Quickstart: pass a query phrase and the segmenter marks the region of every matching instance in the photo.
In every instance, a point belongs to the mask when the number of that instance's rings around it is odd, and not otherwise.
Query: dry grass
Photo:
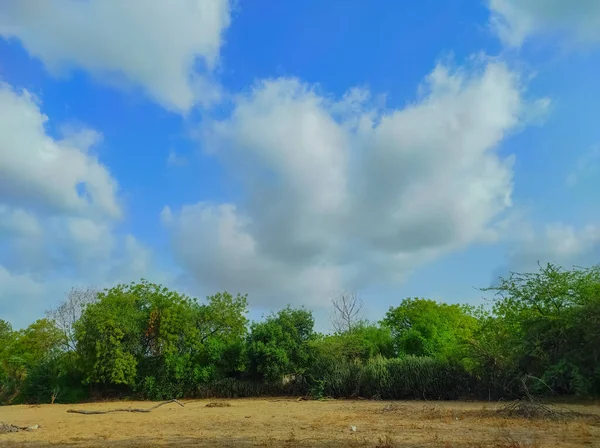
[[[562,405],[571,414],[569,419],[553,420],[502,415],[500,405],[469,402],[394,402],[368,401],[310,401],[254,399],[232,400],[232,407],[220,404],[207,409],[208,399],[185,403],[185,408],[169,404],[156,409],[151,413],[116,413],[100,415],[86,415],[66,413],[70,406],[57,405],[0,407],[0,420],[20,426],[40,424],[39,430],[0,434],[0,446],[25,447],[70,446],[74,447],[109,446],[123,447],[127,446],[148,447],[164,446],[193,447],[201,446],[323,447],[328,446],[398,448],[418,447],[461,448],[551,448],[600,447],[600,405]],[[85,409],[104,410],[114,408],[114,403],[85,404]],[[118,406],[148,407],[150,403],[119,403]]]

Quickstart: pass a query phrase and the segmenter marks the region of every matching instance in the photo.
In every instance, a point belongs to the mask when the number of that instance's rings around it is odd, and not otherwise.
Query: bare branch
[[[74,325],[80,318],[87,305],[96,301],[99,293],[98,289],[88,288],[72,288],[66,299],[55,308],[46,311],[46,317],[54,321],[57,327],[62,331],[64,338],[63,344],[66,351],[75,351]]]
[[[335,332],[351,332],[363,319],[363,303],[355,292],[347,292],[340,295],[340,297],[336,299],[332,299],[333,313],[330,319],[331,326]]]

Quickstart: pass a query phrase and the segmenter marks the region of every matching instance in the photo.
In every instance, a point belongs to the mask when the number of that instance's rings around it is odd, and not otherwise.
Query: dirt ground
[[[477,402],[400,402],[332,400],[328,401],[298,401],[291,399],[240,399],[228,401],[230,407],[206,407],[211,400],[184,401],[184,408],[172,402],[147,413],[120,412],[101,415],[86,415],[67,413],[67,409],[104,410],[129,407],[148,408],[153,404],[146,402],[97,403],[74,405],[29,405],[0,407],[0,421],[23,426],[39,424],[39,429],[14,433],[0,434],[0,446],[21,447],[71,446],[76,447],[107,446],[123,447],[127,446],[148,447],[161,446],[198,447],[212,446],[315,447],[333,446],[356,447],[431,447],[454,448],[504,447],[508,448],[577,447],[600,447],[600,405],[560,405],[564,408],[593,416],[558,421],[534,420],[501,417],[496,414],[497,404]]]

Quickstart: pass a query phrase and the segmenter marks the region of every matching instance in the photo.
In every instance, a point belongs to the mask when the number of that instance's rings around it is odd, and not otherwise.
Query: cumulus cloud
[[[106,169],[89,151],[91,145],[97,141],[99,135],[92,131],[82,131],[82,135],[71,134],[66,140],[56,140],[46,134],[45,125],[48,117],[41,113],[34,97],[27,91],[17,92],[5,83],[0,83],[0,199],[9,204],[36,204],[55,211],[74,213],[94,213],[118,217],[122,214],[116,198],[117,184]],[[75,147],[73,142],[86,143]]]
[[[209,104],[219,99],[219,89],[210,76],[218,62],[223,32],[230,23],[229,0],[188,0],[172,2],[157,0],[61,0],[50,2],[43,0],[7,0],[0,3],[0,36],[19,39],[30,54],[41,59],[52,74],[63,75],[73,67],[83,68],[103,82],[140,86],[156,101],[165,107],[175,111],[186,112],[196,103]]]
[[[600,263],[600,225],[588,225],[579,227],[559,222],[550,223],[540,227],[532,225],[522,221],[513,227],[508,242],[508,257],[506,265],[498,268],[494,274],[493,282],[500,276],[506,276],[510,271],[525,272],[535,272],[539,269],[538,264],[554,263],[565,268],[570,268],[574,266],[592,266]]]
[[[31,251],[26,254],[20,253],[22,259],[16,265],[11,263],[3,264],[4,259],[0,260],[0,307],[2,318],[9,321],[17,328],[25,327],[35,320],[43,316],[44,311],[64,299],[71,287],[92,287],[103,288],[113,286],[117,283],[136,281],[143,277],[159,282],[168,282],[171,278],[157,270],[151,250],[142,244],[133,236],[128,234],[123,236],[112,235],[119,244],[112,251],[99,254],[93,250],[99,246],[99,241],[94,241],[89,245],[80,246],[76,249],[81,252],[88,251],[86,263],[82,264],[80,259],[75,258],[58,260],[54,258],[56,252],[72,250],[75,241],[59,241],[48,235],[40,246],[40,240],[31,242],[38,251]],[[0,249],[4,250],[8,247],[6,243],[7,235],[0,232]],[[6,254],[14,257],[15,252],[10,250]]]
[[[522,125],[528,108],[518,76],[501,62],[481,61],[471,68],[455,69],[439,64],[424,81],[418,100],[401,109],[386,109],[370,98],[369,91],[354,88],[339,101],[296,79],[283,78],[260,81],[250,92],[237,96],[230,118],[205,126],[203,143],[229,166],[246,195],[237,203],[216,204],[203,202],[173,210],[166,207],[161,216],[171,232],[175,256],[199,284],[251,293],[256,306],[297,301],[318,305],[339,289],[358,288],[368,283],[401,281],[413,268],[444,253],[478,241],[493,241],[507,209],[511,206],[513,156],[501,157],[496,149],[504,137]]]
[[[595,43],[600,42],[600,2],[593,0],[581,0],[577,1],[563,0],[488,0],[491,13],[491,25],[504,43],[513,46],[519,46],[529,37],[535,34],[544,34],[563,33],[576,40]]]
[[[0,84],[0,286],[0,306],[3,318],[11,320],[17,326],[28,324],[33,319],[42,315],[44,308],[60,299],[69,288],[82,283],[101,287],[114,280],[132,280],[148,272],[151,264],[149,251],[130,235],[120,235],[116,229],[122,210],[118,198],[118,184],[109,171],[92,152],[92,148],[102,137],[91,129],[65,129],[63,138],[55,139],[46,130],[47,117],[42,113],[36,100],[28,91],[17,91],[7,84]]]
[[[210,292],[217,290],[231,290],[237,292],[266,292],[273,295],[266,298],[268,303],[296,299],[300,293],[305,304],[314,304],[314,296],[323,292],[336,293],[339,284],[338,267],[316,264],[312,266],[299,266],[299,270],[290,269],[289,265],[275,258],[267,256],[261,253],[256,241],[248,232],[246,218],[238,213],[235,206],[231,204],[220,204],[199,203],[194,205],[185,206],[174,216],[169,208],[165,208],[162,213],[163,222],[172,232],[173,248],[190,279],[197,281],[192,289]],[[254,305],[261,305],[261,301],[253,301]]]

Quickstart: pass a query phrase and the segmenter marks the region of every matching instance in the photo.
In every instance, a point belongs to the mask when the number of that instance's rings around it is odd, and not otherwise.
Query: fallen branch
[[[119,408],[103,411],[86,410],[82,410],[70,409],[66,411],[69,413],[76,413],[80,414],[89,415],[105,414],[117,412],[127,412],[148,413],[157,408],[166,404],[175,403],[184,408],[184,404],[175,399],[171,400],[165,401],[146,409],[138,408]]]

